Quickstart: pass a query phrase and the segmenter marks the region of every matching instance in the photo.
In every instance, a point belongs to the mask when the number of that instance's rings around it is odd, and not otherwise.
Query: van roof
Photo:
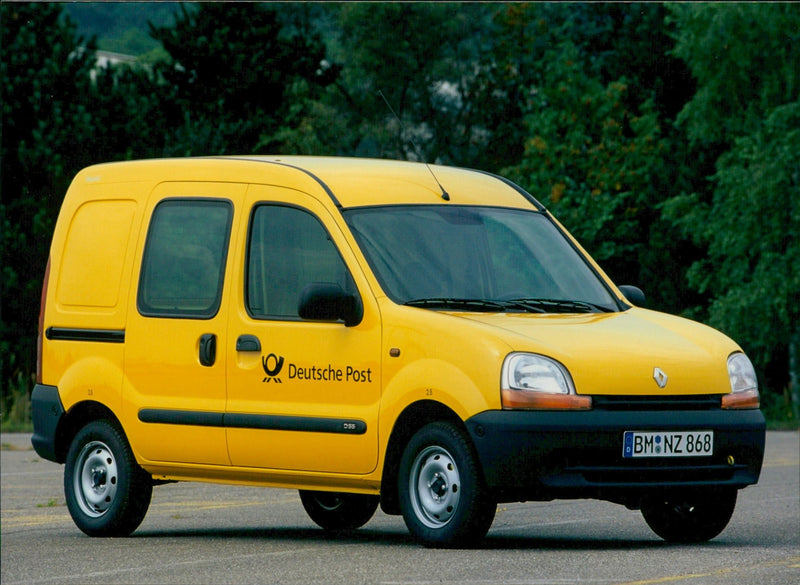
[[[532,196],[506,179],[485,172],[452,167],[397,160],[336,157],[250,155],[141,160],[96,165],[83,170],[78,177],[91,182],[160,181],[230,181],[284,185],[308,192],[322,188],[337,206],[344,208],[388,204],[426,204],[444,203],[442,189],[446,190],[452,204],[483,205],[544,209]]]

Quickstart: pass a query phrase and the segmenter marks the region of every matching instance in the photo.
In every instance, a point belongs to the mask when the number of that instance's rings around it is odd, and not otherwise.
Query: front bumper
[[[498,501],[548,500],[566,498],[594,498],[612,501],[636,507],[643,496],[660,490],[708,488],[741,488],[758,482],[763,459],[765,440],[765,419],[759,410],[715,410],[606,411],[486,411],[468,419],[466,423],[479,457],[487,483]],[[625,431],[692,431],[714,430],[714,450],[712,456],[638,459],[623,458],[623,435]]]

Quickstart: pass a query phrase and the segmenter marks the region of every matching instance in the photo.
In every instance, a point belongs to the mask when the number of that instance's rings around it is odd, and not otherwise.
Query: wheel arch
[[[393,427],[387,446],[384,460],[381,484],[381,508],[385,513],[395,515],[400,514],[399,496],[397,483],[399,463],[406,445],[412,436],[428,423],[439,421],[448,421],[461,427],[466,428],[461,418],[449,407],[439,402],[431,400],[421,400],[407,406],[397,418]]]
[[[72,406],[59,423],[55,441],[57,462],[65,464],[69,448],[76,434],[87,424],[93,421],[103,419],[109,420],[121,429],[122,427],[118,418],[111,409],[98,401],[83,401]]]

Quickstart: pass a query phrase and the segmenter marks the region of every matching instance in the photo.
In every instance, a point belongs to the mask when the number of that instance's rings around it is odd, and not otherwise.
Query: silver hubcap
[[[460,498],[461,483],[458,469],[452,456],[444,448],[437,446],[430,446],[421,451],[414,460],[409,481],[409,491],[411,495],[411,502],[417,518],[430,528],[440,528],[449,522],[457,508]]]
[[[326,511],[331,512],[335,511],[343,505],[343,501],[341,497],[335,494],[317,494],[315,497],[317,504]]]
[[[84,513],[92,517],[101,517],[114,502],[118,484],[118,471],[116,461],[112,452],[103,442],[93,441],[84,446],[76,460],[74,478],[74,486],[77,501]]]

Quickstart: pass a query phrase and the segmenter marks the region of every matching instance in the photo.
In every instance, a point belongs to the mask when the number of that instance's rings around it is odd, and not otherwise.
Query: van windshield
[[[514,209],[490,207],[437,205],[433,206],[389,206],[356,208],[345,211],[345,217],[369,264],[388,296],[397,303],[443,310],[545,312],[549,313],[612,312],[620,308],[604,283],[554,224],[540,212]]]

